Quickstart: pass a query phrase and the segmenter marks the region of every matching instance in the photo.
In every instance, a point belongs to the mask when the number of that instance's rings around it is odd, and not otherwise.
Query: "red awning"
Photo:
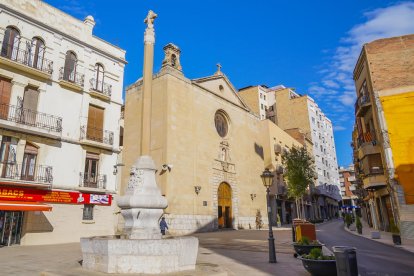
[[[0,201],[0,210],[21,211],[50,211],[52,210],[52,206],[50,205],[37,202],[33,202],[15,201]]]

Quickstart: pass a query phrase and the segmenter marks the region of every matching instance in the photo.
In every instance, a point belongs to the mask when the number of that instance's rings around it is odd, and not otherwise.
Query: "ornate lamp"
[[[263,183],[263,184],[266,188],[267,195],[266,200],[267,198],[267,210],[268,214],[269,232],[269,236],[268,240],[269,244],[269,263],[276,263],[276,257],[274,239],[273,235],[271,217],[272,219],[270,200],[270,187],[272,184],[274,175],[272,172],[271,173],[267,167],[264,172],[263,172],[261,176]]]

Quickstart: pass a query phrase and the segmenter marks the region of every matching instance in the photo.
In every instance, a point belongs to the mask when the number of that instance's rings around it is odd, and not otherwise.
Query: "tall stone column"
[[[155,35],[153,22],[157,16],[154,12],[150,10],[145,20],[144,21],[147,25],[144,35],[144,57],[143,80],[143,89],[142,114],[141,118],[142,122],[141,137],[141,156],[150,155],[151,131],[151,119],[152,97],[152,88],[153,66]]]

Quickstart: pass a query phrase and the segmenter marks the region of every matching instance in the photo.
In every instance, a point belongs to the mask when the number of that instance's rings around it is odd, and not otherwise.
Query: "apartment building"
[[[339,179],[332,125],[331,121],[327,118],[317,104],[311,97],[299,95],[291,89],[281,85],[270,87],[260,85],[243,88],[238,93],[250,108],[263,119],[268,119],[293,137],[303,145],[307,147],[308,151],[314,156],[315,162],[315,166],[318,178],[315,182],[315,186],[319,189],[322,196],[318,197],[313,216],[322,218],[331,217],[338,211],[338,200],[340,200],[339,189]],[[263,113],[267,114],[264,118],[259,115]],[[262,107],[263,99],[267,100]],[[311,202],[316,200],[314,199],[308,201]],[[337,187],[331,187],[332,184]]]
[[[354,211],[357,206],[357,196],[353,193],[357,188],[357,180],[355,175],[354,164],[350,165],[346,168],[344,167],[340,167],[339,170],[341,195],[342,197],[342,210],[347,212]]]
[[[357,176],[362,180],[362,186],[368,194],[364,199],[367,207],[363,210],[363,214],[370,224],[377,229],[388,231],[393,223],[400,227],[402,239],[414,239],[414,158],[412,153],[414,137],[414,126],[412,122],[414,115],[414,73],[412,69],[414,65],[414,34],[402,36],[380,39],[364,45],[356,64],[353,74],[357,96],[355,107],[355,125],[353,134],[354,163]]]
[[[116,220],[112,197],[117,191],[115,171],[119,149],[120,116],[121,112],[125,51],[93,35],[94,19],[91,15],[81,21],[39,0],[5,0],[0,3],[0,135],[0,222],[2,226],[0,233],[0,242],[5,245],[20,244],[24,245],[78,242],[80,237],[113,234]]]

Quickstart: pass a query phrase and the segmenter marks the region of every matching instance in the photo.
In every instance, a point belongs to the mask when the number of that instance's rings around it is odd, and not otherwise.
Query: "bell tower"
[[[162,68],[167,67],[165,66],[170,66],[182,72],[182,68],[180,62],[180,55],[181,51],[178,46],[175,45],[171,43],[169,43],[163,48],[165,56],[163,61],[162,64]]]

